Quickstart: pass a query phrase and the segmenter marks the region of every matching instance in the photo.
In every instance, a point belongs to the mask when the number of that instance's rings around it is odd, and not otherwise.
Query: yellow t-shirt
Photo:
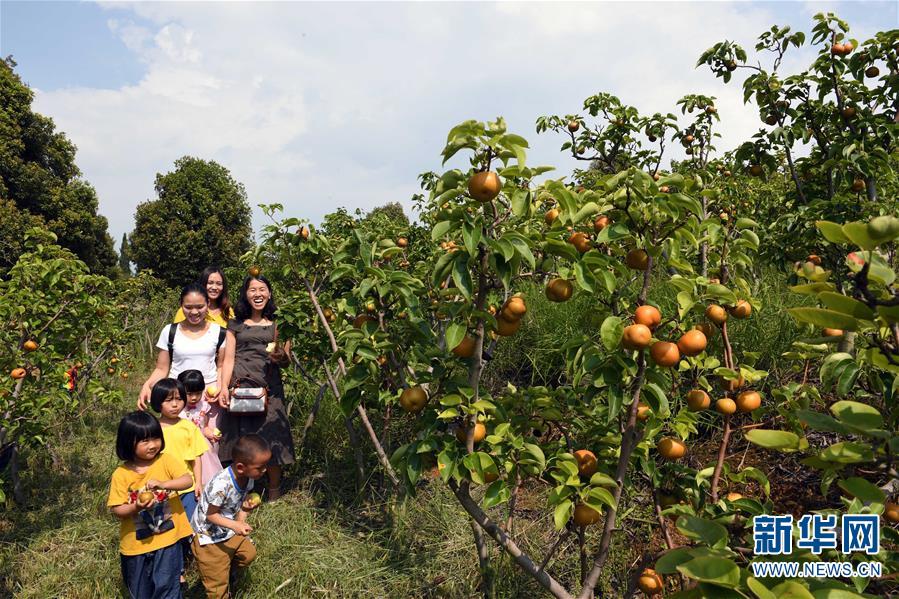
[[[234,313],[233,308],[229,308],[229,317],[224,319],[221,313],[213,315],[211,312],[207,311],[206,318],[207,321],[218,324],[223,328],[227,328],[227,321],[234,318]],[[186,318],[181,307],[179,307],[173,319],[173,323],[179,323],[185,320]]]
[[[199,427],[191,421],[186,419],[180,419],[178,423],[173,425],[162,425],[163,436],[165,443],[164,454],[177,458],[190,471],[193,479],[192,462],[201,456],[210,449],[210,445],[202,433]],[[193,492],[196,480],[193,486],[179,493]]]
[[[146,528],[140,516],[136,514],[130,518],[120,520],[120,553],[124,555],[138,555],[165,548],[192,534],[192,530],[179,497],[175,492],[167,499],[158,510],[164,520],[171,520],[175,526],[169,530],[138,540],[137,528]],[[122,465],[115,470],[112,476],[107,506],[112,507],[133,502],[129,492],[143,489],[147,480],[153,479],[164,482],[178,478],[188,472],[183,463],[170,455],[160,454],[144,473],[140,474]]]

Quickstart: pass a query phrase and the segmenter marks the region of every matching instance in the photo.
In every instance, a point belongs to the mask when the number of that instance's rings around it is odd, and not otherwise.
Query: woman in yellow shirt
[[[227,287],[223,272],[217,267],[209,266],[201,274],[197,282],[206,289],[209,302],[205,320],[218,324],[223,328],[227,328],[227,322],[234,317],[234,312],[229,299]],[[173,319],[173,323],[181,323],[186,317],[180,306]]]

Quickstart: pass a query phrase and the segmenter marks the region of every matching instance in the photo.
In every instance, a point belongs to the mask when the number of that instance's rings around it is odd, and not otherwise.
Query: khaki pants
[[[244,568],[254,561],[257,552],[255,546],[248,536],[235,535],[225,541],[201,546],[196,535],[192,544],[193,552],[196,558],[202,581],[209,599],[223,599],[231,597],[229,590],[229,581],[232,565],[237,568]]]

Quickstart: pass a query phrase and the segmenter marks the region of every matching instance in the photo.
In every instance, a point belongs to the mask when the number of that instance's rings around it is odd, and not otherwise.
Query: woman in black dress
[[[276,342],[275,305],[270,284],[264,276],[245,278],[235,310],[235,318],[228,323],[226,347],[221,379],[223,388],[228,389],[240,379],[249,379],[268,387],[268,407],[265,414],[245,415],[227,412],[231,396],[223,394],[222,406],[226,409],[219,419],[219,428],[222,434],[219,447],[219,457],[223,462],[230,461],[233,445],[240,436],[251,433],[260,434],[271,446],[272,458],[267,467],[269,500],[280,496],[282,466],[295,462],[294,447],[289,423],[284,405],[284,392],[280,369],[288,363],[289,343]]]

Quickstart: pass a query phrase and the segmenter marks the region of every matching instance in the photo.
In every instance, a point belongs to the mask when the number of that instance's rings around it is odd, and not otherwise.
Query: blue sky
[[[220,161],[246,186],[251,204],[280,202],[288,214],[316,221],[338,206],[368,209],[390,200],[409,206],[419,172],[441,169],[439,155],[447,130],[460,121],[505,116],[511,128],[531,141],[530,162],[557,166],[554,178],[570,173],[575,161],[557,151],[563,139],[533,132],[537,115],[576,113],[587,96],[605,90],[646,112],[672,111],[678,97],[694,91],[716,96],[722,120],[720,149],[729,149],[760,128],[756,111],[742,104],[738,85],[725,86],[708,73],[693,67],[700,52],[723,38],[734,39],[751,50],[756,36],[776,22],[809,32],[813,13],[831,9],[849,22],[857,39],[899,25],[898,2],[771,2],[515,4],[459,3],[159,3],[1,2],[0,7],[0,55],[14,55],[19,75],[36,90],[35,109],[52,117],[79,147],[77,163],[100,195],[100,211],[109,218],[114,239],[132,228],[136,204],[154,198],[153,179],[185,154]],[[801,68],[811,56],[807,50],[795,54],[789,67]],[[265,224],[255,209],[255,228]]]

